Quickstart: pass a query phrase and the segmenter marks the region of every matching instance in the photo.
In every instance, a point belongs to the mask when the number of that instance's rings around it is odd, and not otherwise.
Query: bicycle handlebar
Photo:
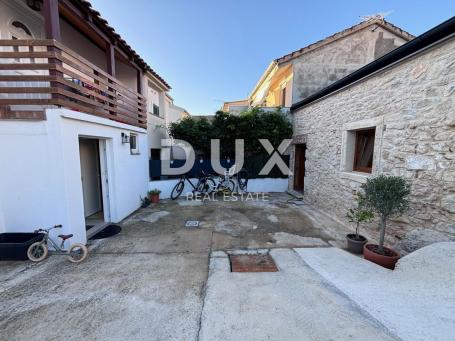
[[[59,225],[53,225],[55,226],[45,229],[39,228],[34,231],[35,233],[42,232],[48,232],[52,229],[57,228],[62,228],[62,224],[57,224]]]

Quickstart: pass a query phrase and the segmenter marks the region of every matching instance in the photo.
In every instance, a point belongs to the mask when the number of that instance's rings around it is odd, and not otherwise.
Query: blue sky
[[[416,36],[455,15],[455,1],[381,0],[306,1],[302,0],[133,0],[126,1],[91,0],[92,4],[116,30],[172,87],[171,93],[177,105],[183,106],[192,114],[209,114],[219,109],[223,101],[246,98],[269,63],[274,59],[358,23],[359,16],[383,12],[391,12],[385,19]]]

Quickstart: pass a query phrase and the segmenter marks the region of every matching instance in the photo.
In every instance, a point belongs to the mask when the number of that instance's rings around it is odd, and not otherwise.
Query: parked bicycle
[[[88,250],[86,246],[82,244],[77,243],[70,245],[69,249],[67,250],[64,249],[64,242],[74,236],[71,234],[65,235],[61,234],[57,236],[62,240],[59,246],[53,239],[49,237],[49,231],[53,229],[60,228],[63,226],[61,225],[56,225],[46,229],[39,229],[35,230],[35,233],[44,233],[44,237],[41,241],[31,244],[27,252],[28,257],[31,261],[35,262],[39,262],[43,260],[48,256],[49,252],[55,254],[66,254],[71,262],[77,263],[82,262],[86,258],[88,254]],[[50,251],[48,247],[48,243],[50,243],[54,250]]]
[[[185,186],[185,181],[188,182],[193,189],[192,191],[193,193],[197,192],[203,194],[210,193],[214,190],[216,186],[215,182],[212,177],[201,170],[198,180],[195,186],[188,176],[188,174],[184,174],[180,176],[178,183],[174,187],[171,193],[171,199],[174,200],[178,198],[182,193]]]

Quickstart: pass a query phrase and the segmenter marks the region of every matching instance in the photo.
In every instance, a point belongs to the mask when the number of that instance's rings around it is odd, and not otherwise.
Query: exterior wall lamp
[[[129,135],[123,132],[121,134],[121,140],[122,144],[126,144],[130,143],[130,139]]]

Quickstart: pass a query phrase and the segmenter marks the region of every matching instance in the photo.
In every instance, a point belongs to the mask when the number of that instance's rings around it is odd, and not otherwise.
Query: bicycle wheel
[[[245,191],[247,190],[248,179],[248,175],[247,171],[243,170],[237,174],[237,180],[240,190]]]
[[[81,261],[85,260],[88,254],[88,250],[86,246],[82,244],[76,243],[72,245],[71,245],[69,250],[68,251],[68,258],[71,262],[76,263],[83,262]]]
[[[180,180],[174,187],[171,193],[171,199],[174,200],[178,198],[181,194],[183,192],[184,186],[184,181]]]
[[[227,193],[231,193],[233,192],[235,188],[235,184],[232,180],[228,180],[223,182],[222,185],[223,192]]]
[[[46,245],[42,242],[36,242],[32,244],[31,244],[28,249],[27,251],[27,255],[30,260],[34,262],[39,262],[43,260],[47,257],[48,253],[48,249]]]
[[[203,194],[211,194],[216,188],[216,184],[214,180],[210,178],[207,178],[203,188]]]

